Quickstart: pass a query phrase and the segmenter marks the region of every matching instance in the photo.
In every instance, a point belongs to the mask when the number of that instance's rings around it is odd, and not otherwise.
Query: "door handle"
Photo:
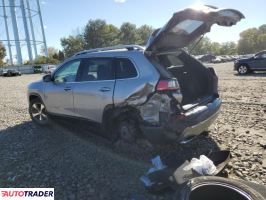
[[[71,89],[71,87],[65,87],[64,90],[66,91],[70,91]]]
[[[106,92],[112,90],[108,87],[103,87],[99,89],[99,91],[104,92]]]

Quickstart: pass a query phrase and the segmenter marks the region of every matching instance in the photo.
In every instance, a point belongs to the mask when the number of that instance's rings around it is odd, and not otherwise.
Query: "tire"
[[[241,65],[237,68],[238,74],[243,75],[244,75],[249,73],[249,69],[247,65]]]
[[[139,128],[136,121],[132,119],[122,117],[120,118],[119,118],[116,124],[116,132],[117,136],[116,141],[121,141],[124,143],[132,144],[136,143],[136,140],[139,133]]]
[[[251,187],[246,184],[242,181],[235,179],[230,179],[212,176],[204,176],[202,177],[198,177],[192,179],[181,187],[177,192],[174,199],[179,200],[192,200],[196,199],[213,200],[211,199],[220,200],[224,199],[229,200],[265,200],[265,198],[257,191]]]
[[[46,110],[46,108],[43,102],[38,98],[37,98],[30,101],[29,108],[29,113],[32,120],[34,122],[38,125],[43,126],[48,125],[50,120]]]

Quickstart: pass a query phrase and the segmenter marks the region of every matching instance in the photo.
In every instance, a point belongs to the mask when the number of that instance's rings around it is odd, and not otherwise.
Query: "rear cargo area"
[[[211,71],[211,70],[203,66],[203,64],[198,61],[194,58],[189,55],[185,52],[181,52],[176,54],[166,54],[157,56],[157,60],[162,67],[167,71],[171,77],[175,77],[179,83],[181,92],[183,96],[182,105],[193,104],[202,100],[207,98],[205,97],[211,96],[217,94],[217,79],[215,75]]]

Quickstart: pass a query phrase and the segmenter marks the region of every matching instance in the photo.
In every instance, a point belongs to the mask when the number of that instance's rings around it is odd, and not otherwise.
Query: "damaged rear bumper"
[[[180,120],[180,116],[172,116],[168,123],[164,125],[160,126],[154,126],[144,125],[140,127],[144,135],[148,140],[154,144],[165,144],[178,141],[180,143],[184,143],[188,141],[192,138],[199,135],[203,132],[207,130],[210,125],[211,125],[218,115],[221,105],[221,98],[216,98],[211,102],[207,104],[198,106],[188,111],[183,115]]]

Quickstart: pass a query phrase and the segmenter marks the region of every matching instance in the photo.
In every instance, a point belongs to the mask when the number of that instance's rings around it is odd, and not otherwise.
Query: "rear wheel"
[[[29,107],[29,111],[31,118],[36,124],[41,125],[43,126],[48,124],[49,122],[49,118],[47,113],[46,108],[42,101],[38,98],[37,99],[33,99],[30,103]]]
[[[238,73],[241,75],[247,74],[249,71],[248,66],[244,65],[240,65],[238,68]]]
[[[137,124],[134,120],[130,119],[129,119],[123,118],[125,119],[119,119],[117,125],[117,130],[116,130],[118,138],[116,138],[124,143],[133,144],[136,142],[136,141],[138,133],[139,128],[138,128]]]

